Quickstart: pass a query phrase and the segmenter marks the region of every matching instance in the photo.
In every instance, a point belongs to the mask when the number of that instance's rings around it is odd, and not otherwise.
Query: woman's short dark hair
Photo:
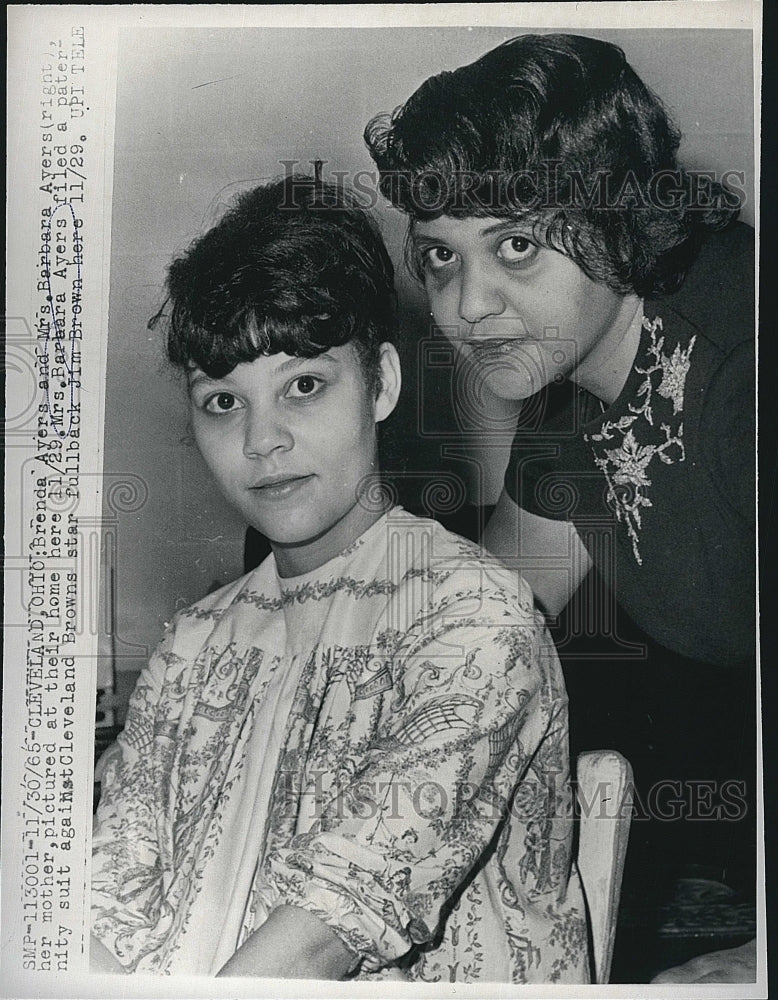
[[[192,243],[167,269],[167,300],[150,325],[165,317],[167,357],[178,369],[197,367],[213,378],[224,377],[239,363],[279,352],[310,358],[336,346],[353,343],[372,389],[379,389],[379,344],[395,340],[396,320],[393,267],[376,224],[347,189],[301,175],[291,175],[240,194],[215,226]]]
[[[653,295],[675,291],[709,231],[724,227],[738,215],[738,195],[709,179],[679,169],[676,156],[681,137],[660,101],[641,81],[617,46],[581,35],[522,35],[500,45],[470,65],[429,78],[394,114],[377,116],[367,126],[364,137],[379,169],[381,192],[414,220],[434,219],[442,215],[516,217],[530,221],[539,241],[566,254],[591,277],[620,292]]]

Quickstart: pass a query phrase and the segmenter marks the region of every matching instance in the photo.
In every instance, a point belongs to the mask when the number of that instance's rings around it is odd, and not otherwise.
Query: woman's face
[[[373,399],[359,357],[350,343],[308,360],[280,353],[239,364],[225,377],[213,380],[197,368],[190,374],[189,389],[193,430],[200,451],[226,498],[271,542],[281,574],[289,577],[318,567],[344,549],[365,530],[377,515],[360,503],[365,477],[376,470],[376,422],[385,418],[394,407],[399,389],[399,369],[396,352],[390,344],[382,345],[382,390]]]
[[[423,265],[426,291],[436,324],[457,349],[466,364],[477,366],[485,385],[500,398],[520,400],[532,395],[552,381],[568,377],[587,387],[587,372],[599,370],[614,345],[621,337],[635,311],[635,297],[627,298],[590,279],[569,257],[532,241],[530,227],[518,221],[493,218],[456,218],[444,216],[432,221],[414,222],[410,236]]]

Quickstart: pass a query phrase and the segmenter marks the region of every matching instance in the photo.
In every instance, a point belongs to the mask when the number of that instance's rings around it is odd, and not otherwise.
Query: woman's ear
[[[398,353],[393,343],[385,342],[380,345],[380,388],[374,404],[374,418],[376,423],[383,421],[391,414],[397,405],[402,383],[401,367]]]

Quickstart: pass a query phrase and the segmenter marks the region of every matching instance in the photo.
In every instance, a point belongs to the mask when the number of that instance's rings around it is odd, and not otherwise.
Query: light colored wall
[[[157,335],[146,330],[146,322],[159,306],[164,271],[170,257],[216,220],[224,203],[238,190],[281,173],[280,159],[328,159],[325,171],[373,169],[360,135],[369,117],[402,103],[428,75],[471,61],[515,33],[517,29],[177,29],[128,30],[121,39],[117,100],[105,445],[105,471],[142,477],[149,497],[139,510],[120,515],[116,567],[119,670],[138,669],[171,613],[203,595],[215,581],[225,582],[240,574],[244,526],[217,493],[188,437],[183,391],[164,367]],[[691,167],[744,170],[750,192],[744,218],[753,222],[752,78],[750,33],[727,31],[599,30],[588,33],[620,44],[638,73],[663,98],[685,135],[681,153]],[[403,418],[411,428],[419,402],[412,341],[425,310],[420,296],[401,273],[400,292],[409,344],[404,351],[406,382]],[[379,214],[392,255],[398,261],[404,225],[397,213],[380,205]],[[436,467],[435,444],[418,444],[414,450],[418,468]]]

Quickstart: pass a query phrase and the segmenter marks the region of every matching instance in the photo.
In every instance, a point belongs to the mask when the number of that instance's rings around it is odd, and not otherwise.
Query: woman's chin
[[[548,380],[535,377],[528,377],[512,372],[496,372],[484,378],[483,386],[497,398],[509,401],[522,401],[534,395],[547,384]]]

